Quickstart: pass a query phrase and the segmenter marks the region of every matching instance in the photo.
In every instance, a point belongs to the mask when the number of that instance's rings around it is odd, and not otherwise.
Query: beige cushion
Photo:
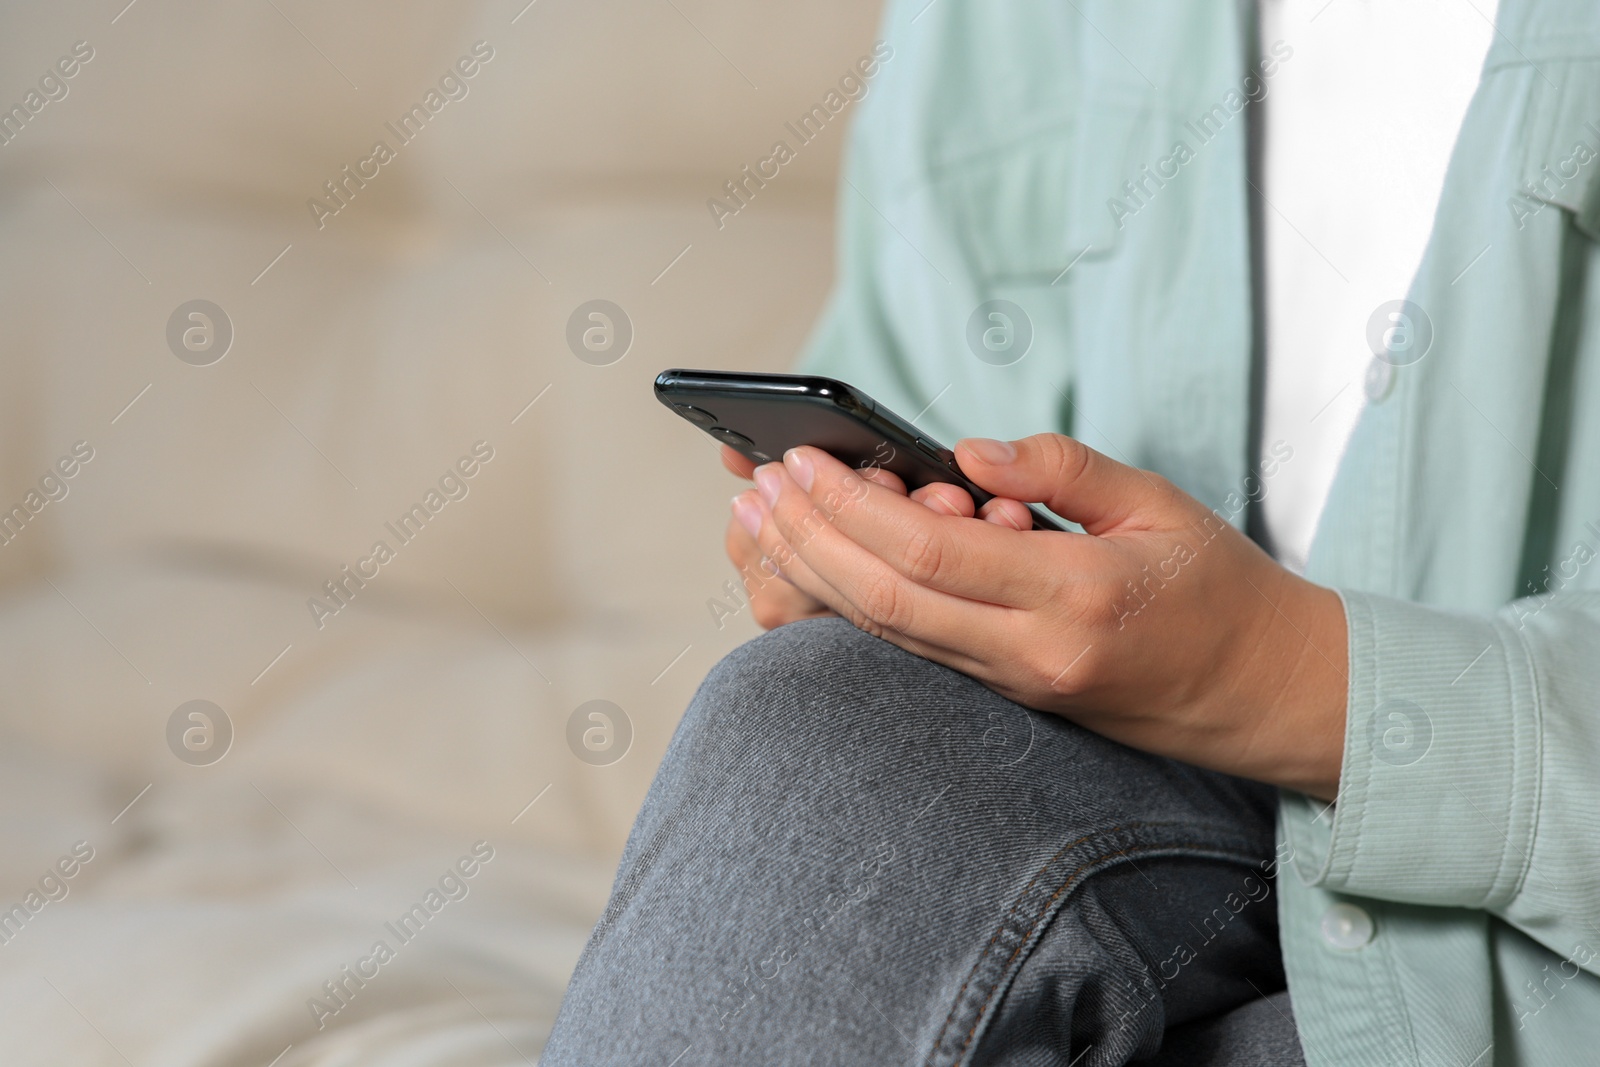
[[[696,683],[721,654],[757,631],[743,612],[719,630],[705,604],[732,574],[720,548],[733,481],[708,441],[653,401],[652,376],[669,365],[780,369],[803,340],[828,286],[841,119],[720,230],[705,205],[870,48],[875,12],[837,0],[788,8],[686,0],[669,3],[212,3],[139,0],[131,6],[14,5],[0,12],[0,107],[19,101],[80,40],[95,53],[0,151],[0,519],[21,504],[0,559],[0,905],[19,898],[79,838],[93,842],[97,858],[7,946],[0,1062],[219,1064],[330,1064],[519,1062],[538,1049],[651,774]],[[449,861],[481,838],[501,850],[471,898],[325,1028],[315,1027],[304,1003]],[[481,39],[495,54],[320,230],[307,205]],[[202,697],[232,718],[235,743],[221,763],[195,768],[174,758],[164,732],[175,707]],[[572,709],[596,697],[620,704],[635,729],[629,754],[605,768],[580,762],[566,743]],[[606,367],[580,361],[565,341],[573,309],[597,297],[623,306],[636,334],[626,357]],[[198,298],[220,305],[233,327],[231,349],[210,366],[179,360],[166,336],[175,308]],[[482,440],[494,455],[408,544],[388,530]],[[306,604],[383,539],[395,552],[337,613],[316,618]],[[61,482],[49,477],[81,441],[94,455]]]

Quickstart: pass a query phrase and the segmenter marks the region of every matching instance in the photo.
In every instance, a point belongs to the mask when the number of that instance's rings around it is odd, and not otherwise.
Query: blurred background
[[[873,4],[750,5],[717,0],[496,0],[484,3],[86,0],[5,7],[0,22],[0,590],[0,1062],[164,1065],[498,1064],[535,1062],[567,975],[602,904],[628,826],[684,705],[711,664],[757,631],[744,610],[718,622],[709,604],[735,575],[720,548],[733,482],[711,442],[652,399],[652,377],[666,366],[782,369],[803,342],[830,284],[834,186],[849,107],[720,227],[709,206],[870,52],[878,12]]]

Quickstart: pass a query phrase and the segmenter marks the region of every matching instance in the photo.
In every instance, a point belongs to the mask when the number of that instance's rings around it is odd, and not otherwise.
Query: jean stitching
[[[975,962],[967,977],[958,990],[946,1019],[933,1043],[927,1065],[933,1067],[933,1057],[938,1051],[960,1006],[967,989],[979,971],[982,964],[1006,928],[1006,922],[1010,917],[1009,910]],[[1045,874],[1053,864],[1071,849],[1098,836],[1108,835],[1143,825],[1138,823],[1115,827],[1079,838],[1061,847],[1035,874],[1018,895],[1017,902],[1013,904],[1012,911],[1024,899],[1032,888]]]
[[[1082,872],[1089,868],[1112,858],[1174,847],[1170,843],[1133,847],[1106,854],[1086,862],[1075,869],[1044,904],[1002,969],[1002,973],[1010,968],[1059,898],[1076,885]],[[960,1056],[965,1056],[970,1049],[981,1024],[1000,987],[1000,982],[995,982],[980,1008],[960,1052]]]
[[[1038,908],[1020,938],[975,1014],[974,1022],[951,1063],[957,1063],[969,1053],[978,1029],[982,1024],[1002,984],[1001,980],[1028,944],[1057,901],[1079,883],[1081,873],[1107,860],[1136,853],[1193,847],[1188,841],[1169,840],[1145,844],[1134,844],[1116,851],[1099,854],[1076,867]],[[1048,872],[1051,866],[1072,849],[1088,841],[1130,831],[1154,827],[1171,828],[1165,824],[1129,823],[1096,832],[1067,843],[1046,861],[1021,891],[985,946],[956,995],[946,1019],[930,1050],[927,1067],[934,1067],[935,1059],[961,1006],[967,990],[980,973],[994,946],[1010,927],[1013,919],[1033,888]],[[1206,851],[1216,853],[1233,851],[1213,844]],[[1245,861],[1251,857],[1241,851],[1234,857]]]

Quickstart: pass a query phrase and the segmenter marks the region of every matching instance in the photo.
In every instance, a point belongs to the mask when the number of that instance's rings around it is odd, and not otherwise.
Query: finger
[[[1192,500],[1160,476],[1115,461],[1073,439],[1059,434],[1039,434],[1008,443],[981,438],[964,439],[957,444],[958,463],[969,478],[994,495],[1044,504],[1056,513],[1083,526],[1088,533],[1099,534],[1116,529],[1150,529],[1193,520]]]
[[[1000,632],[1010,609],[974,599],[966,599],[911,579],[884,556],[846,535],[834,522],[848,514],[859,523],[862,510],[875,502],[914,516],[921,524],[981,527],[1003,537],[1004,532],[985,524],[935,515],[925,507],[872,485],[818,449],[807,449],[819,465],[826,462],[843,484],[854,486],[855,496],[838,499],[839,507],[824,510],[830,501],[815,502],[779,464],[769,464],[757,469],[756,479],[777,533],[808,568],[849,603],[856,613],[876,626],[899,631],[914,640],[949,647],[971,648]]]
[[[762,553],[756,540],[737,513],[730,518],[726,536],[726,549],[729,558],[735,565],[743,591],[749,602],[755,621],[765,630],[803,619],[835,614],[819,601],[797,588],[780,574],[776,568]],[[760,507],[758,502],[751,504],[759,519]]]
[[[841,598],[824,580],[814,574],[778,531],[772,520],[770,510],[756,490],[747,490],[734,498],[734,517],[754,539],[762,573],[775,575],[777,579],[792,586],[798,593],[837,611]]]
[[[788,584],[776,568],[762,553],[754,535],[751,531],[749,515],[754,513],[756,525],[760,522],[760,504],[743,499],[750,495],[748,491],[733,498],[732,513],[725,534],[725,551],[737,570],[747,590],[754,595],[771,583]]]
[[[983,505],[979,512],[980,517],[988,521],[1012,530],[1028,530],[1032,529],[1034,519],[1032,513],[1024,503],[1009,498],[995,497]]]
[[[881,467],[870,465],[859,469],[860,475],[865,479],[902,495],[907,495],[907,490],[904,482],[898,475]]]
[[[726,537],[726,547],[729,557],[742,572],[755,575],[758,582],[773,581],[792,587],[792,583],[772,560],[764,554],[758,540],[761,525],[765,520],[765,512],[759,495],[753,490],[746,490],[731,499],[732,516]]]
[[[914,638],[901,629],[873,619],[833,585],[813,571],[806,562],[787,548],[787,544],[777,532],[769,510],[763,505],[767,531],[761,538],[769,551],[782,559],[787,551],[786,564],[793,578],[791,587],[796,595],[811,600],[811,595],[801,591],[801,587],[813,590],[820,599],[815,613],[796,616],[802,618],[834,616],[844,618],[859,629],[920,657],[942,664],[976,677],[982,677],[986,665],[970,653],[953,648],[924,634]]]
[[[978,679],[983,680],[992,673],[986,664],[967,652],[946,647],[928,640],[917,640],[894,628],[884,628],[844,613],[837,613],[861,629],[906,651],[930,661],[938,663]]]
[[[797,589],[806,589],[824,605],[823,612],[843,617],[859,628],[912,653],[975,676],[982,676],[985,665],[970,652],[957,649],[922,634],[915,638],[898,628],[873,620],[828,580],[819,575],[789,545],[778,530],[770,508],[757,493],[749,493],[762,513],[760,530],[757,536],[758,550],[771,559],[780,561]],[[1009,630],[986,631],[997,635],[1002,643],[1010,641]]]
[[[962,488],[946,483],[931,483],[914,491],[910,495],[911,499],[928,507],[939,514],[961,517],[971,517],[975,514],[973,501],[970,495]]]
[[[981,670],[981,664],[968,653],[955,649],[923,632],[915,639],[894,623],[907,624],[900,620],[886,621],[872,617],[870,606],[864,609],[848,596],[849,583],[832,581],[816,573],[799,554],[788,548],[768,508],[764,506],[766,526],[760,540],[766,550],[783,559],[796,589],[809,589],[822,603],[822,612],[844,618],[863,631],[892,643],[916,655],[971,673]]]
[[[975,601],[1012,607],[1035,607],[1050,600],[1063,579],[1060,546],[1043,542],[1044,532],[1011,530],[999,524],[940,514],[926,506],[888,494],[859,479],[854,472],[816,448],[793,449],[786,457],[787,464],[809,463],[811,489],[808,499],[831,517],[831,526],[915,585]]]
[[[737,476],[746,480],[752,480],[755,463],[728,445],[721,445],[720,450],[722,462],[726,469]]]

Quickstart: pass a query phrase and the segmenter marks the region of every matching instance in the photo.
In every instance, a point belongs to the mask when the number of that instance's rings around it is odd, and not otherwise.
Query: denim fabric
[[[1130,750],[1062,720],[1023,709],[964,676],[864,634],[839,619],[787,625],[741,647],[714,668],[691,703],[637,820],[609,903],[576,970],[543,1061],[545,1067],[610,1064],[1107,1065],[1138,1061],[1285,1066],[1302,1063],[1287,996],[1261,1000],[1284,989],[1273,885],[1275,790]]]
[[[1152,1067],[1275,1067],[1304,1064],[1305,1060],[1290,1007],[1288,990],[1249,1002],[1219,1017],[1173,1027],[1167,1032],[1160,1054],[1151,1063]]]

